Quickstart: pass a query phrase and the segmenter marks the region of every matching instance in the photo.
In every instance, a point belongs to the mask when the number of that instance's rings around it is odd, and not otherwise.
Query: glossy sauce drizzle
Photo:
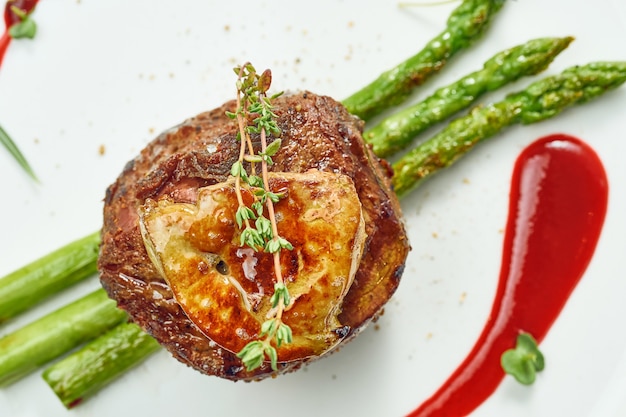
[[[565,135],[554,135],[539,139],[524,150],[516,161],[512,177],[508,218],[504,238],[502,262],[497,291],[489,318],[479,338],[468,356],[443,385],[426,401],[408,416],[413,417],[465,416],[472,412],[494,392],[505,375],[500,365],[500,357],[504,351],[514,347],[517,334],[522,331],[530,333],[541,343],[582,276],[593,255],[602,227],[607,206],[608,186],[605,171],[596,153],[587,145],[578,139]]]
[[[0,38],[0,65],[1,65],[6,51],[10,43],[11,39],[9,32],[9,28],[15,24],[21,21],[20,17],[14,12],[13,7],[17,8],[23,11],[27,14],[29,14],[33,11],[39,0],[10,0],[6,2],[4,10],[4,20],[6,29]]]

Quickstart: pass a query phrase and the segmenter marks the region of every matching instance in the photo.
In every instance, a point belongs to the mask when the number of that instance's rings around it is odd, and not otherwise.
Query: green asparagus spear
[[[73,407],[111,382],[158,350],[160,345],[150,336],[133,323],[123,323],[89,343],[83,348],[46,369],[43,374],[44,379],[67,408]]]
[[[111,300],[103,289],[99,289],[84,297],[37,320],[0,339],[0,385],[6,385],[24,376],[49,361],[88,341],[97,337],[116,325],[127,319],[126,313],[116,307],[115,301]]]
[[[393,183],[395,192],[400,196],[404,195],[428,176],[456,161],[477,143],[494,135],[510,125],[517,123],[528,124],[538,122],[556,115],[570,105],[584,103],[626,82],[626,62],[597,62],[586,65],[569,68],[562,73],[533,83],[524,90],[511,95],[497,103],[473,109],[469,114],[453,121],[445,129],[404,156],[393,165],[394,172]]]
[[[5,147],[18,163],[24,170],[34,181],[39,182],[39,180],[34,171],[28,162],[25,157],[11,138],[5,130],[0,126],[0,143]]]
[[[15,271],[0,279],[0,323],[9,319],[26,310],[46,298],[95,273],[100,239],[99,231],[69,244]]]
[[[526,43],[498,53],[486,62],[481,70],[476,71],[445,87],[438,89],[434,94],[417,104],[386,118],[382,122],[365,132],[364,139],[373,145],[374,152],[380,157],[387,157],[404,148],[421,132],[470,105],[486,92],[495,90],[524,76],[537,74],[547,68],[554,58],[574,40],[571,36],[562,38],[544,38],[532,40]]]
[[[431,76],[438,72],[455,53],[470,46],[484,31],[493,17],[502,7],[504,0],[466,0],[449,15],[446,29],[432,40],[419,52],[393,68],[383,73],[371,83],[344,100],[343,103],[349,112],[366,121],[385,110],[401,103],[408,97],[414,88],[420,85]]]

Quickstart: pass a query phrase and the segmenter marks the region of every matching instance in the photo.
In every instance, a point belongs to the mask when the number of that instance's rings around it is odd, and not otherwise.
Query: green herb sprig
[[[39,182],[38,178],[28,162],[15,143],[4,129],[0,125],[0,142],[9,152],[15,159],[24,170],[31,178],[37,182]]]
[[[501,364],[505,372],[513,376],[520,383],[526,385],[530,385],[536,380],[536,373],[542,371],[545,366],[545,362],[543,354],[539,350],[538,345],[535,339],[529,333],[520,333],[517,338],[516,348],[505,351],[501,358]]]
[[[262,250],[273,255],[274,270],[276,281],[273,294],[270,300],[271,306],[269,318],[262,324],[259,339],[249,342],[237,355],[243,362],[247,370],[251,371],[261,366],[266,357],[270,360],[272,369],[277,370],[278,355],[276,349],[284,343],[292,343],[292,332],[289,326],[282,322],[282,315],[291,300],[283,279],[280,261],[280,251],[293,249],[292,244],[278,234],[274,205],[283,197],[280,193],[272,192],[269,185],[268,167],[273,164],[272,158],[280,148],[281,142],[279,138],[281,131],[276,122],[277,117],[273,112],[271,101],[282,93],[268,97],[267,92],[271,84],[271,70],[265,70],[260,76],[249,62],[242,66],[234,69],[238,77],[237,84],[237,108],[235,112],[226,112],[231,119],[236,119],[239,127],[240,152],[238,160],[231,168],[231,174],[235,179],[235,188],[238,204],[235,221],[242,230],[239,244],[248,246],[256,251]],[[259,134],[261,142],[261,151],[255,154],[250,135]],[[250,207],[244,203],[242,191],[244,187],[248,188],[254,198]],[[256,174],[256,164],[261,164],[261,177]],[[268,145],[267,134],[276,138]],[[244,162],[250,163],[250,173],[245,169]],[[248,124],[249,117],[253,117],[252,124]]]

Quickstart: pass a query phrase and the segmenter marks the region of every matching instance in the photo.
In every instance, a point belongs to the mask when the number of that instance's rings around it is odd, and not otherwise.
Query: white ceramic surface
[[[561,132],[580,137],[596,149],[605,165],[610,183],[610,203],[605,225],[595,256],[582,280],[541,347],[548,365],[532,387],[520,386],[508,377],[473,416],[626,416],[626,332],[622,331],[626,310],[626,267],[622,264],[626,245],[626,163],[626,86],[599,99],[540,124],[512,128],[481,146],[450,170],[434,177],[402,202],[413,248],[400,286],[381,319],[341,351],[298,372],[259,383],[235,383],[201,375],[160,352],[76,409],[66,411],[36,372],[0,392],[0,416],[227,416],[402,416],[424,401],[447,377],[470,350],[488,314],[497,280],[512,163],[524,146],[543,135]],[[14,137],[43,182],[35,186],[2,148],[0,152],[1,203],[0,210],[0,276],[66,243],[100,228],[103,192],[129,160],[159,132],[234,97],[232,66],[247,60],[273,71],[275,91],[305,89],[343,99],[385,70],[413,54],[442,29],[447,15],[458,3],[401,9],[392,1],[360,0],[301,2],[279,0],[252,1],[42,0],[33,16],[40,28],[35,40],[12,42],[0,71],[0,123]],[[413,102],[478,67],[494,53],[536,37],[574,35],[576,40],[544,74],[554,74],[569,66],[599,60],[626,60],[626,3],[622,0],[508,0],[482,40],[453,60],[411,98]],[[3,335],[98,286],[94,277],[0,328]],[[529,77],[483,98],[482,102],[494,101],[530,82]]]

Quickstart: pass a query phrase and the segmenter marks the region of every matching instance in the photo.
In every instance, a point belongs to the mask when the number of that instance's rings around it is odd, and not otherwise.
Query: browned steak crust
[[[226,180],[233,162],[237,159],[239,146],[233,121],[224,115],[226,110],[234,111],[234,101],[199,115],[160,135],[127,164],[120,176],[106,191],[101,251],[99,261],[102,285],[119,306],[128,312],[134,321],[152,335],[178,359],[204,373],[234,380],[263,378],[273,373],[267,364],[250,373],[245,370],[235,354],[221,348],[202,334],[188,318],[173,298],[169,287],[158,274],[148,258],[139,229],[137,209],[146,199],[167,195],[177,201],[194,202],[197,188]],[[376,158],[362,140],[362,122],[348,113],[342,105],[331,98],[304,92],[277,98],[274,103],[279,125],[283,133],[281,150],[274,158],[273,171],[303,172],[311,168],[345,174],[351,177],[363,206],[367,238],[363,257],[354,282],[345,299],[340,320],[352,337],[380,312],[397,287],[409,249],[398,201],[390,186],[391,171],[387,163]],[[280,372],[298,368],[302,362],[281,365]]]

